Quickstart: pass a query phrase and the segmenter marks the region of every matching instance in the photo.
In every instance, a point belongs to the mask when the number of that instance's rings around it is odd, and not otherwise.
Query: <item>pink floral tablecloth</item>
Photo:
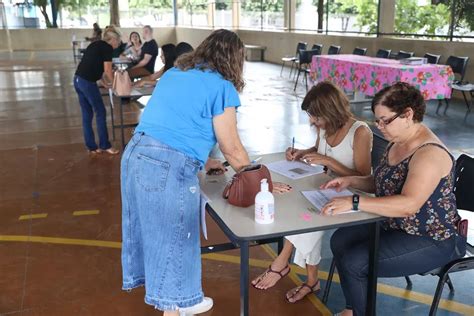
[[[332,81],[347,92],[351,91],[360,92],[368,96],[372,96],[381,89],[394,83],[400,81],[406,82],[418,88],[422,93],[426,100],[433,99],[442,99],[451,97],[451,84],[454,80],[454,76],[451,67],[444,65],[435,65],[431,64],[417,65],[403,65],[398,60],[386,59],[365,56],[353,55],[322,55],[318,56],[313,56],[310,75],[313,82],[328,80]]]

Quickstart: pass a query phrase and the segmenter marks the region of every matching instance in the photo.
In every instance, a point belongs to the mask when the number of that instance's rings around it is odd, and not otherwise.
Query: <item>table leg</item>
[[[249,245],[248,241],[242,241],[240,244],[240,251],[241,255],[240,262],[240,316],[249,316]]]
[[[277,243],[277,251],[278,255],[280,254],[283,249],[284,243],[284,239],[283,237],[279,239]]]
[[[114,108],[112,103],[109,99],[109,104],[111,117],[112,125],[112,138],[114,142],[116,140],[115,131],[115,125],[114,112]]]
[[[367,298],[366,315],[376,315],[376,305],[377,285],[378,263],[379,240],[380,234],[380,222],[376,222],[371,224],[370,225],[370,239],[369,262],[368,287],[367,288]]]
[[[73,57],[75,65],[76,63],[76,57],[75,48],[76,44],[74,42],[72,45]]]
[[[125,148],[125,144],[124,127],[123,109],[123,98],[120,98],[120,102],[119,107],[120,105],[120,111],[121,135],[122,148]]]

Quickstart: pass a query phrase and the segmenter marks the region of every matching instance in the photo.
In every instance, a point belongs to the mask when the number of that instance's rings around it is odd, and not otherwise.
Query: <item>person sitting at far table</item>
[[[158,55],[158,45],[153,38],[153,29],[148,25],[143,27],[143,37],[144,43],[141,50],[140,60],[135,66],[128,68],[128,71],[131,79],[139,78],[141,77],[148,76],[154,73],[155,62]]]

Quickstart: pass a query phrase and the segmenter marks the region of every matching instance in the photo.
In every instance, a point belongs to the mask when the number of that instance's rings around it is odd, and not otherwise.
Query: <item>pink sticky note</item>
[[[301,219],[303,219],[303,220],[308,222],[311,221],[312,217],[311,214],[307,213],[304,213],[300,215]]]

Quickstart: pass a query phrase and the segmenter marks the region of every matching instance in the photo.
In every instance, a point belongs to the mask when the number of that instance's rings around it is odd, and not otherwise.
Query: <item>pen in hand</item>
[[[295,137],[293,137],[292,140],[291,154],[294,154],[295,144]]]

